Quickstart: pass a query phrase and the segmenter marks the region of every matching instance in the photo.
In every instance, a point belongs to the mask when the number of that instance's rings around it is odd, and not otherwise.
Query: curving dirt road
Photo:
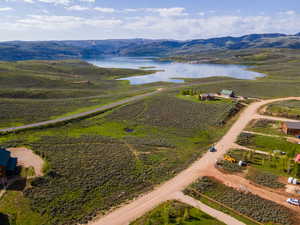
[[[201,158],[195,162],[188,168],[170,180],[164,183],[152,191],[115,210],[108,214],[89,223],[89,225],[126,225],[143,215],[160,204],[168,200],[174,199],[174,193],[177,193],[183,190],[189,185],[195,181],[201,176],[210,175],[210,171],[207,171],[207,167],[213,170],[215,162],[225,154],[233,145],[239,135],[257,114],[258,110],[264,105],[279,101],[292,100],[300,100],[300,97],[286,97],[288,98],[271,99],[253,103],[248,106],[240,115],[238,119],[220,141],[216,144],[217,152],[213,153],[208,152]],[[290,206],[289,207],[294,208]]]

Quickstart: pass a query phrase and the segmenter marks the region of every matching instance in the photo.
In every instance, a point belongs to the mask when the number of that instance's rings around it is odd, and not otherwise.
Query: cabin
[[[284,133],[288,135],[299,136],[300,134],[300,122],[284,122],[281,124],[281,128]]]
[[[220,94],[221,95],[222,95],[229,98],[234,98],[235,96],[235,95],[234,91],[230,90],[227,90],[225,89],[221,91]]]
[[[11,153],[5,149],[0,148],[0,178],[2,177],[6,177],[7,175],[12,174],[16,171],[17,163],[17,158],[15,158],[11,157]]]
[[[215,100],[215,94],[211,94],[211,93],[208,94],[204,93],[206,94],[201,94],[200,97],[201,102],[202,101],[211,100]]]

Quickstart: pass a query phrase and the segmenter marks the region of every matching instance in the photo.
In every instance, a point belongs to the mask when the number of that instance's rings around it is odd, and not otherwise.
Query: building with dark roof
[[[200,100],[202,101],[211,100],[215,100],[216,99],[215,94],[207,93],[203,93],[205,94],[201,94],[199,97]]]
[[[16,170],[17,162],[17,158],[15,158],[11,157],[11,153],[5,149],[1,149],[0,147],[0,177],[5,177],[8,173],[13,172]]]
[[[300,135],[300,122],[283,122],[281,126],[282,130],[285,134],[291,135],[298,136]]]

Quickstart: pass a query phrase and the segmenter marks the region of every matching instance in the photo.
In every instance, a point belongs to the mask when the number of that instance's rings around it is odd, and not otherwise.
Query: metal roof
[[[285,122],[288,128],[291,129],[299,129],[300,131],[300,122]]]
[[[7,164],[6,170],[9,171],[15,171],[17,164],[17,158],[10,158]]]
[[[2,166],[6,167],[10,158],[10,152],[4,149],[1,149],[0,147],[0,166]]]
[[[225,89],[221,91],[221,94],[226,95],[232,95],[233,93],[233,91],[231,90],[225,90]]]

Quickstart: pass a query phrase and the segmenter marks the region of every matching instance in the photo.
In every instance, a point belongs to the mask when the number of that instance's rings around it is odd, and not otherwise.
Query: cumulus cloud
[[[57,16],[48,14],[44,15],[31,15],[25,16],[21,19],[17,18],[13,19],[9,17],[8,21],[4,22],[3,17],[0,23],[0,31],[7,36],[10,30],[14,31],[12,39],[16,37],[23,37],[27,34],[35,39],[49,39],[45,30],[51,30],[52,37],[56,35],[62,39],[78,39],[79,37],[84,39],[125,38],[136,38],[134,37],[149,38],[193,39],[226,36],[237,36],[252,33],[263,33],[278,32],[291,34],[299,32],[300,22],[300,16],[297,12],[293,13],[278,13],[274,15],[267,15],[245,16],[240,14],[236,15],[218,15],[207,12],[203,14],[196,13],[192,14],[188,14],[184,8],[148,9],[124,9],[122,10],[110,8],[94,8],[90,7],[89,10],[95,10],[104,13],[100,15],[95,12],[82,17],[74,16]],[[75,6],[65,7],[71,10],[85,10],[85,7],[74,5]],[[117,14],[114,12],[128,12],[125,16],[121,14]]]
[[[156,12],[160,14],[160,16],[165,17],[183,16],[185,16],[189,14],[185,13],[185,8],[175,7],[172,8],[153,8],[145,9],[149,12]]]
[[[78,5],[73,5],[75,6],[71,6],[66,8],[67,10],[76,11],[82,11],[89,10],[89,8]]]
[[[281,14],[290,15],[294,15],[297,13],[293,10],[289,10],[287,11],[281,12]]]
[[[35,3],[39,2],[53,4],[58,5],[62,4],[63,5],[67,5],[71,3],[71,2],[75,0],[19,0],[20,1],[21,1],[32,4]],[[18,0],[4,0],[7,2],[11,2],[18,1]],[[88,1],[90,0],[86,0]]]
[[[38,1],[46,3],[54,4],[58,5],[57,4],[67,5],[70,4],[72,0],[38,0]]]
[[[39,15],[31,15],[27,18],[18,20],[13,24],[11,24],[10,29],[33,30],[31,29],[38,30],[36,29],[43,30],[52,30],[56,31],[65,30],[69,30],[86,26],[101,28],[111,28],[122,23],[122,20],[112,19],[89,19],[81,17],[69,16],[59,16]]]
[[[104,13],[113,13],[117,11],[113,8],[109,8],[95,7],[94,10]]]
[[[0,12],[10,11],[13,10],[12,8],[8,7],[3,7],[1,8],[0,6]]]

